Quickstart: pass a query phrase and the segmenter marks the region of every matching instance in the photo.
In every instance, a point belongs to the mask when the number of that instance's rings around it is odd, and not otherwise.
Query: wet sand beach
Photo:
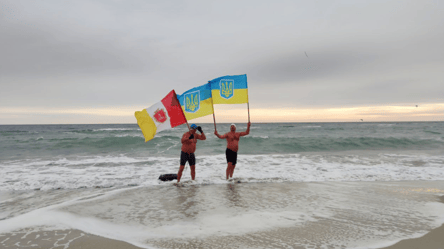
[[[420,248],[429,249],[440,249],[444,248],[444,225],[442,225],[442,226],[436,229],[434,229],[430,232],[420,238],[410,239],[403,240],[391,246],[382,248],[383,249],[416,249]]]
[[[437,249],[443,244],[444,230],[442,223],[444,219],[444,181],[410,181],[406,182],[330,182],[296,183],[292,182],[203,185],[197,185],[186,181],[182,187],[170,186],[146,187],[114,190],[77,201],[66,201],[47,208],[35,215],[25,214],[0,221],[0,248],[129,248],[335,248],[386,248],[414,248]],[[6,232],[5,225],[21,223],[21,228]]]
[[[11,238],[7,241],[3,241],[2,246],[5,248],[57,248],[62,248],[77,249],[138,249],[143,248],[132,245],[126,242],[110,239],[90,234],[86,234],[78,230],[70,230],[66,231],[39,232],[28,234],[24,239],[23,237],[27,233],[19,233],[15,236],[7,235],[0,236],[1,241],[7,237]],[[385,247],[380,249],[416,249],[420,248],[427,249],[439,249],[443,248],[444,242],[444,225],[436,229],[419,238],[403,240],[391,246]],[[191,248],[191,245],[182,245],[181,248]],[[298,247],[302,249],[306,247]],[[68,236],[63,236],[68,233]],[[230,248],[227,245],[225,248]],[[219,247],[224,248],[224,246]]]

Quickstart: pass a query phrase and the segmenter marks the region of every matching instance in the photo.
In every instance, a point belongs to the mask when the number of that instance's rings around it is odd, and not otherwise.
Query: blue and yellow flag
[[[196,87],[191,89],[185,92],[181,95],[177,96],[184,113],[187,120],[189,120],[208,115],[213,113],[212,98],[211,91],[211,87],[209,83],[198,87]]]
[[[225,76],[214,79],[210,81],[212,93],[213,103],[216,104],[239,104],[248,102],[248,94],[247,75],[234,75],[232,76]]]

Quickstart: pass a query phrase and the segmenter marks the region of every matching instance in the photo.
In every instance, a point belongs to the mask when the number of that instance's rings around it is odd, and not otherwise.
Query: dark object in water
[[[176,180],[177,178],[177,174],[163,174],[159,176],[159,180],[164,181],[169,181]]]

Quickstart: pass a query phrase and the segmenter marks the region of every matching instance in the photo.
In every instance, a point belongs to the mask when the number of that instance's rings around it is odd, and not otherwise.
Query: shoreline
[[[124,241],[113,239],[91,234],[78,230],[55,230],[44,232],[45,231],[28,233],[27,232],[19,233],[14,233],[15,235],[6,234],[0,235],[0,240],[4,239],[1,237],[10,236],[9,242],[13,244],[4,248],[18,248],[16,246],[23,246],[35,248],[49,248],[54,246],[54,242],[61,247],[68,246],[67,249],[144,249],[150,247],[140,247]],[[444,224],[439,227],[432,230],[426,234],[418,238],[406,239],[400,241],[390,246],[384,247],[376,247],[376,249],[442,249],[444,244]],[[33,237],[33,239],[23,241],[24,236],[29,237]],[[57,238],[62,235],[66,238]],[[24,244],[20,243],[21,240]],[[65,234],[69,234],[66,237]]]
[[[411,248],[442,249],[444,244],[444,224],[432,223],[437,226],[418,226],[420,215],[413,210],[424,210],[423,203],[430,203],[432,208],[438,208],[438,214],[444,200],[444,181],[439,182],[367,182],[358,184],[354,182],[342,183],[269,183],[210,185],[203,186],[187,185],[180,187],[160,187],[152,189],[139,188],[127,189],[111,195],[97,195],[98,198],[90,198],[76,204],[74,203],[55,209],[79,218],[66,218],[60,213],[59,221],[65,224],[68,229],[53,230],[40,225],[0,234],[0,248],[31,248],[105,249],[178,248],[269,248],[308,248],[312,247],[396,249]],[[174,228],[161,237],[146,235],[156,233],[156,226],[151,230],[148,225],[145,230],[123,230],[117,227],[108,228],[107,223],[91,223],[102,228],[97,236],[85,223],[112,220],[117,223],[125,222],[135,215],[141,215],[145,223],[158,222],[160,230]],[[375,240],[371,236],[365,241],[368,227],[388,235]],[[320,216],[308,213],[320,206],[324,207],[320,214],[336,211],[334,216]],[[404,215],[397,215],[398,210],[413,211],[411,219],[404,220]],[[103,216],[98,207],[109,207],[108,216]],[[402,236],[388,236],[402,231],[409,230]],[[438,216],[421,216],[436,221]],[[87,217],[99,217],[101,220],[91,220]],[[162,212],[173,214],[176,218],[170,215],[162,216]],[[236,211],[236,215],[231,215],[230,211]],[[163,200],[164,195],[171,197]],[[361,212],[363,206],[367,211]],[[206,201],[198,201],[203,197]]]
[[[378,248],[381,249],[419,249],[417,248],[426,249],[440,249],[444,248],[444,224],[439,227],[432,230],[426,234],[418,238],[406,239],[400,241],[390,246],[386,247]]]
[[[430,231],[421,237],[409,239],[405,239],[398,242],[390,246],[379,248],[380,249],[416,249],[420,248],[429,249],[444,249],[444,223],[441,226]],[[444,195],[439,197],[439,202],[444,203]]]

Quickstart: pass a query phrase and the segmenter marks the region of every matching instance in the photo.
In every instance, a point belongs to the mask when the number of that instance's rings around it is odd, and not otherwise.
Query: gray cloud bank
[[[179,93],[213,78],[228,74],[248,74],[251,106],[297,107],[361,105],[424,102],[444,102],[444,76],[444,3],[437,1],[222,1],[62,1],[29,2],[8,0],[0,3],[0,82],[2,89],[0,93],[0,105],[8,107],[25,106],[61,106],[138,105],[144,107],[157,101],[173,87]]]

